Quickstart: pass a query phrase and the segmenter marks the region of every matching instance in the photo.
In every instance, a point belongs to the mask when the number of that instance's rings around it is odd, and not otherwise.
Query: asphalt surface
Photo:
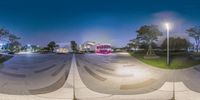
[[[23,95],[30,95],[48,93],[56,90],[60,88],[64,84],[66,80],[71,66],[72,54],[63,55],[53,54],[32,54],[28,55],[18,54],[20,55],[16,55],[11,59],[7,61],[0,65],[0,93],[6,94]]]

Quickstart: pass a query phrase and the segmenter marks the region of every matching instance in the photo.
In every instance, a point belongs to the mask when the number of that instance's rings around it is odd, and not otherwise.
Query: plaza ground
[[[9,60],[0,65],[1,68],[0,73],[0,80],[4,81],[0,81],[0,85],[1,85],[0,89],[0,93],[11,94],[24,95],[28,95],[46,93],[54,91],[60,88],[64,83],[70,68],[71,58],[69,58],[73,56],[69,55],[56,55],[52,54],[44,55],[37,54],[35,55],[17,55]],[[63,76],[63,73],[67,74]]]
[[[14,97],[17,100],[72,100],[74,94],[78,100],[146,100],[167,100],[171,99],[174,92],[176,100],[199,100],[200,96],[200,85],[199,87],[200,79],[199,80],[200,72],[200,66],[196,66],[184,69],[172,70],[156,68],[148,65],[131,56],[127,53],[114,53],[116,54],[108,55],[84,54],[77,54],[73,56],[70,54],[65,55],[47,54],[21,55],[17,55],[11,59],[1,64],[0,79],[5,81],[0,81],[0,100],[13,100]],[[73,86],[75,91],[73,93]]]

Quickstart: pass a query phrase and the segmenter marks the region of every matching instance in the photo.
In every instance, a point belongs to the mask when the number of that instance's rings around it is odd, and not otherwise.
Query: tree
[[[186,49],[190,46],[190,42],[183,38],[177,37],[179,38],[175,38],[171,37],[169,39],[169,44],[170,50],[176,51],[179,50],[188,50]],[[167,39],[165,39],[161,45],[162,50],[163,49],[166,49],[167,45]]]
[[[52,42],[49,42],[47,46],[48,46],[48,48],[52,53],[54,50],[57,46],[55,42],[54,41],[50,41]]]
[[[75,41],[71,41],[71,50],[72,48],[73,52],[77,52],[78,51],[77,47],[77,43]]]
[[[2,39],[4,37],[8,37],[9,33],[10,35],[9,31],[6,30],[2,28],[0,28],[0,39]]]
[[[11,42],[11,43],[16,41],[20,39],[20,37],[18,37],[15,35],[9,32],[9,31],[2,28],[0,28],[0,38],[1,40],[5,38],[6,38],[10,41],[7,42]]]
[[[189,34],[190,37],[194,38],[195,42],[195,47],[197,52],[199,52],[199,48],[200,38],[200,26],[197,26],[190,28],[185,31]]]
[[[8,48],[11,52],[19,52],[20,50],[21,44],[17,41],[15,41],[8,44],[9,45]]]
[[[141,40],[148,44],[148,50],[146,54],[148,56],[155,56],[155,52],[154,54],[152,47],[152,43],[157,40],[158,36],[162,36],[162,32],[158,29],[158,26],[154,25],[145,25],[141,27],[140,28],[140,29],[135,32],[139,33],[137,35],[137,39]]]
[[[13,52],[17,52],[21,49],[20,48],[21,45],[19,41],[20,37],[18,37],[15,35],[11,33],[7,30],[3,28],[0,28],[0,40],[2,41],[6,41],[7,42],[7,46],[6,44],[8,50],[12,51]]]
[[[128,44],[129,49],[134,48],[135,52],[138,45],[138,39],[133,39],[129,41],[131,42],[129,43]]]
[[[21,38],[19,37],[17,37],[17,36],[13,34],[9,34],[8,37],[10,42],[12,43],[17,41]]]
[[[15,35],[8,32],[7,34],[8,36],[9,44],[8,42],[8,47],[11,52],[19,52],[20,51],[20,47],[21,45],[19,41],[17,41],[21,38],[19,37],[18,37]]]

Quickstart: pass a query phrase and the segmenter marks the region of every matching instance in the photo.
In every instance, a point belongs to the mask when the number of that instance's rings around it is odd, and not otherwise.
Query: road
[[[22,55],[17,55],[8,61],[0,65],[0,93],[2,94],[23,95],[30,95],[48,93],[56,90],[60,88],[65,82],[67,78],[71,64],[72,55],[70,54],[66,55],[46,54],[38,54],[24,55],[20,54]]]

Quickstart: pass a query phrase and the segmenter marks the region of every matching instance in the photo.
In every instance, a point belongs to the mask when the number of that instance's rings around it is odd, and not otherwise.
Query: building
[[[97,44],[96,47],[96,53],[99,54],[111,54],[112,52],[111,44]]]
[[[20,53],[21,54],[26,54],[35,53],[39,51],[40,49],[39,45],[34,45],[28,44],[26,45],[25,45],[21,48]]]
[[[59,46],[55,48],[55,52],[58,53],[65,53],[72,52],[71,48],[70,43],[55,43]]]
[[[96,48],[96,43],[91,41],[87,41],[83,43],[80,47],[80,51],[91,52],[95,52]]]
[[[87,41],[83,43],[80,47],[80,51],[89,52],[91,52],[99,54],[108,54],[112,53],[112,51],[111,44],[102,43],[98,43],[98,44],[94,42],[90,41]]]

